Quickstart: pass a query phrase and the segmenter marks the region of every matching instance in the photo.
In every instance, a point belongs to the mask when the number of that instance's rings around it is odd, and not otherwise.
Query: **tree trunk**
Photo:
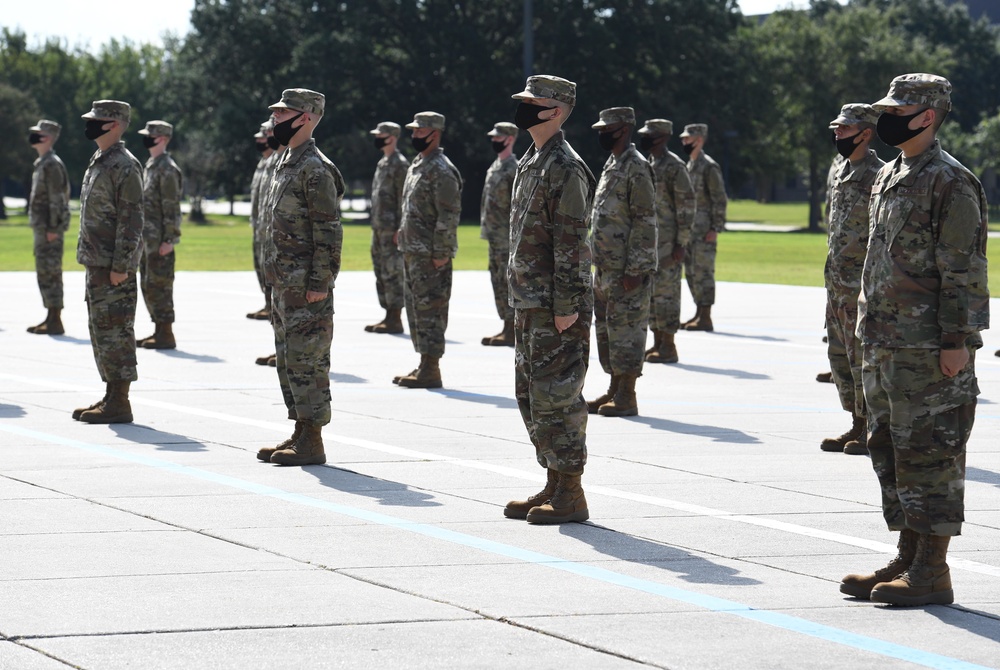
[[[8,218],[3,200],[5,193],[5,188],[4,179],[0,176],[0,220],[5,220]]]
[[[808,187],[809,197],[809,211],[808,230],[811,232],[820,232],[821,210],[821,205],[820,198],[822,187],[820,183],[820,176],[818,155],[814,152],[810,152],[809,161],[809,183]]]
[[[197,224],[202,224],[206,222],[206,219],[202,207],[202,196],[196,195],[191,198],[191,210],[189,216],[189,220]]]

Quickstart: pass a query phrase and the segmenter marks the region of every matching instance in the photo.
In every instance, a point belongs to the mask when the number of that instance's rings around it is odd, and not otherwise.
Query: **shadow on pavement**
[[[89,346],[91,342],[90,338],[84,339],[66,335],[61,335],[57,336],[48,336],[53,339],[60,342],[64,342],[72,344],[76,344],[80,345],[85,344]]]
[[[592,422],[596,420],[605,419],[609,421],[620,420],[644,424],[655,430],[708,437],[714,442],[722,442],[740,444],[758,444],[762,442],[759,438],[734,429],[721,429],[717,427],[686,423],[656,417],[642,416],[620,417],[603,417],[599,415],[588,420]]]
[[[368,476],[346,469],[327,465],[327,466],[303,468],[303,471],[316,477],[321,485],[349,494],[366,496],[375,499],[379,505],[409,507],[436,507],[443,504],[433,500],[434,496],[428,493],[412,489],[404,484]]]
[[[753,373],[736,369],[722,368],[718,368],[680,363],[670,364],[670,367],[679,368],[687,371],[710,374],[729,376],[739,379],[756,380],[770,380],[771,376],[760,373]]]
[[[179,452],[190,452],[207,451],[208,447],[203,443],[186,436],[162,431],[140,424],[134,423],[130,424],[109,424],[109,428],[121,438],[140,444],[151,444],[158,450],[163,450]]]
[[[597,551],[620,560],[658,568],[675,573],[681,579],[689,583],[737,586],[748,586],[762,584],[758,580],[739,576],[739,571],[733,568],[717,564],[705,558],[676,547],[631,535],[603,526],[588,524],[564,524],[560,526],[560,533],[591,545]]]
[[[929,606],[922,608],[925,612],[935,617],[948,626],[961,629],[996,642],[1000,642],[1000,626],[997,622],[996,614],[973,609],[956,604],[952,606]]]
[[[995,472],[974,467],[966,467],[966,479],[977,482],[989,484],[994,486],[1000,488],[1000,473]]]
[[[0,403],[0,418],[19,418],[25,416],[26,414],[25,410],[19,406]]]
[[[745,339],[749,339],[772,342],[788,342],[788,339],[771,336],[761,335],[752,335],[736,333],[729,333],[716,330],[712,334],[719,336]]]
[[[467,391],[462,391],[451,389],[430,389],[431,392],[442,395],[450,399],[461,400],[475,403],[492,405],[502,409],[517,409],[517,403],[515,399],[507,397],[476,393]]]
[[[329,377],[332,382],[350,384],[367,383],[367,379],[352,374],[342,373],[330,372]]]
[[[141,350],[154,352],[172,358],[188,360],[205,363],[222,363],[226,361],[215,356],[207,355],[201,355],[190,353],[180,350],[175,349],[171,350],[165,349],[144,349],[138,346],[136,351]]]

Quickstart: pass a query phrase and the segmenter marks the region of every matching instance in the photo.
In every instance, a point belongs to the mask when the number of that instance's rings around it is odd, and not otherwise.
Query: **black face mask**
[[[106,124],[110,123],[109,121],[100,119],[91,119],[86,121],[85,137],[90,140],[95,140],[110,131],[102,128]]]
[[[858,133],[854,135],[840,139],[835,139],[835,143],[838,153],[845,158],[849,158],[857,148],[858,144],[854,142],[860,137],[861,133]]]
[[[644,153],[650,153],[654,147],[657,138],[648,135],[644,135],[639,138],[639,146],[640,150]]]
[[[527,130],[532,127],[546,122],[549,119],[542,119],[538,118],[538,114],[544,111],[551,110],[556,106],[548,107],[522,102],[518,106],[515,113],[514,122],[517,127],[522,130]]]
[[[28,140],[30,145],[36,145],[41,143],[45,140],[41,134],[33,132],[29,134]]]
[[[384,138],[375,137],[373,141],[374,148],[377,150],[383,149],[390,141],[388,137]]]
[[[504,151],[506,147],[506,141],[497,141],[495,140],[490,142],[494,153],[498,154]]]
[[[293,122],[300,118],[305,113],[301,112],[299,114],[275,125],[273,129],[273,135],[279,144],[284,146],[288,146],[291,140],[302,126],[294,128],[292,126]]]
[[[682,145],[682,148],[685,154],[689,156],[691,155],[695,148],[695,146],[692,142],[692,144],[688,144]]]
[[[142,142],[145,148],[149,149],[153,148],[156,144],[156,138],[151,136],[143,136]]]
[[[255,147],[258,152],[262,153],[266,151],[269,147],[267,142],[262,141],[260,142],[255,142]]]
[[[605,132],[599,133],[599,142],[601,147],[606,151],[612,151],[615,146],[622,135],[623,130],[612,132]]]
[[[429,136],[420,138],[413,136],[411,139],[411,144],[418,153],[422,153],[424,151],[430,146],[431,142]]]
[[[924,113],[926,109],[907,116],[899,116],[883,113],[879,116],[876,127],[876,131],[880,139],[890,146],[897,147],[925,131],[929,126],[912,130],[907,127],[911,120]]]
[[[266,141],[269,148],[274,151],[278,150],[281,146],[278,140],[273,136],[269,136]]]

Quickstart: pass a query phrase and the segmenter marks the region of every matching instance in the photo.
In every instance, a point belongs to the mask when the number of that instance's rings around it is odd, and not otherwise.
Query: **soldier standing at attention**
[[[522,501],[508,501],[503,515],[541,525],[588,520],[589,512],[581,481],[587,458],[586,436],[587,408],[582,393],[588,366],[592,301],[591,253],[587,238],[587,221],[596,182],[588,167],[565,140],[561,129],[576,104],[576,84],[547,74],[528,77],[525,90],[512,96],[520,101],[515,117],[516,126],[531,133],[533,144],[519,161],[511,208],[511,251],[508,268],[510,304],[515,310],[515,396],[538,462],[548,472],[544,490]]]
[[[43,119],[29,129],[29,142],[38,154],[32,176],[32,184],[29,200],[29,221],[34,233],[34,251],[37,279],[44,306],[48,311],[46,319],[40,325],[28,327],[27,332],[35,334],[60,335],[65,332],[61,319],[61,312],[64,306],[63,295],[62,261],[64,245],[64,234],[68,227],[70,218],[69,206],[70,190],[68,175],[65,166],[53,149],[62,127],[54,121]]]
[[[259,286],[265,298],[265,304],[262,309],[247,314],[247,319],[258,320],[270,320],[271,292],[264,279],[261,255],[264,227],[262,221],[261,200],[266,191],[270,179],[269,160],[279,145],[269,132],[273,125],[270,119],[261,125],[259,131],[254,135],[255,147],[260,154],[251,182],[251,208],[250,221],[253,237],[252,244],[254,267]]]
[[[853,420],[852,428],[839,437],[823,439],[820,446],[823,451],[841,451],[847,454],[866,455],[866,416],[862,380],[862,343],[855,335],[858,299],[869,234],[869,207],[872,185],[879,170],[884,164],[870,148],[879,114],[868,104],[854,103],[843,106],[839,116],[831,122],[837,139],[837,151],[844,159],[830,186],[828,224],[828,255],[824,271],[827,294],[826,319],[829,362],[843,409],[851,413]]]
[[[974,366],[975,351],[983,345],[980,331],[989,328],[989,297],[987,281],[987,202],[979,179],[942,149],[936,134],[951,108],[951,84],[939,75],[905,74],[893,79],[887,96],[872,105],[880,114],[876,132],[886,144],[900,148],[902,154],[879,171],[874,183],[870,208],[871,230],[863,273],[857,332],[864,345],[863,380],[869,425],[868,450],[881,487],[883,515],[890,531],[899,531],[898,554],[887,566],[869,575],[848,575],[841,583],[841,592],[878,602],[909,606],[953,603],[953,592],[946,557],[951,537],[960,534],[964,513],[966,447],[973,425],[979,390]]]
[[[517,125],[507,122],[499,122],[488,133],[496,158],[487,171],[481,202],[481,238],[489,241],[489,269],[497,312],[504,324],[503,330],[499,334],[482,338],[482,344],[486,346],[514,346],[513,308],[509,304],[507,281],[507,270],[510,242],[510,208],[513,182],[517,167],[517,161],[513,154],[513,149],[518,133]]]
[[[143,191],[142,166],[120,141],[130,121],[130,104],[121,101],[100,100],[92,102],[92,110],[82,116],[86,121],[86,137],[97,144],[98,150],[92,157],[83,179],[77,261],[86,268],[86,297],[90,335],[98,371],[106,385],[105,397],[91,406],[74,410],[72,418],[90,423],[130,423],[133,419],[129,398],[130,383],[137,379],[134,328],[137,294],[136,270],[142,253],[143,211]]]
[[[398,334],[403,332],[401,313],[405,304],[403,256],[398,247],[398,233],[402,218],[403,189],[409,163],[397,147],[402,128],[394,122],[381,122],[371,132],[375,148],[382,152],[383,156],[378,162],[372,184],[370,217],[372,229],[371,254],[376,281],[376,288],[380,305],[387,312],[382,322],[365,326],[365,332]]]
[[[674,339],[680,325],[681,276],[685,251],[690,241],[690,233],[696,209],[696,200],[684,161],[666,148],[672,134],[673,123],[665,119],[649,119],[638,132],[640,136],[640,150],[648,155],[653,172],[656,191],[656,210],[658,250],[657,272],[654,277],[650,302],[650,323],[654,336],[653,346],[645,352],[645,361],[655,363],[675,363],[679,360]]]
[[[697,209],[691,233],[691,241],[684,262],[686,280],[697,308],[695,317],[681,325],[684,329],[710,332],[714,330],[711,318],[711,308],[715,301],[715,268],[717,249],[717,237],[725,228],[727,199],[721,170],[718,164],[703,151],[708,132],[708,126],[704,124],[691,124],[686,126],[681,135],[685,153],[689,156],[687,168],[697,200]]]
[[[324,464],[326,459],[321,430],[331,420],[330,357],[333,329],[333,288],[340,269],[343,234],[340,218],[340,203],[347,188],[340,171],[316,146],[312,135],[324,112],[325,96],[309,89],[285,89],[280,101],[270,106],[274,120],[273,132],[279,143],[287,148],[280,155],[266,200],[270,235],[266,243],[264,266],[267,284],[272,287],[272,324],[274,328],[278,377],[289,420],[296,421],[292,436],[274,447],[260,449],[258,460],[284,465]]]
[[[155,325],[155,334],[136,343],[146,349],[175,349],[176,343],[172,328],[175,317],[173,299],[173,288],[175,272],[175,257],[174,246],[179,242],[181,221],[180,201],[183,191],[183,179],[180,169],[167,152],[167,147],[172,137],[173,125],[161,120],[147,122],[146,127],[139,131],[151,156],[145,165],[144,186],[144,252],[140,260],[141,289],[146,306]]]
[[[616,107],[600,111],[600,120],[591,127],[599,132],[600,146],[611,154],[605,164],[597,188],[590,219],[590,229],[594,268],[594,313],[597,345],[600,363],[611,379],[608,392],[587,404],[589,413],[598,413],[605,416],[630,416],[638,414],[634,383],[642,373],[652,278],[656,271],[658,253],[655,208],[656,197],[652,169],[630,140],[636,119],[632,107]]]
[[[837,153],[832,161],[828,171],[824,208],[824,222],[829,232],[831,209],[832,205],[831,201],[833,192],[833,186],[836,178],[843,166],[846,159]],[[834,383],[832,371],[817,373],[816,381],[822,383]],[[835,146],[837,145],[837,139],[835,131],[832,135],[832,139]],[[823,342],[828,344],[829,337],[824,334]],[[827,326],[826,319],[824,321],[824,330]]]
[[[440,388],[442,384],[439,362],[445,351],[445,335],[452,284],[452,259],[457,251],[457,227],[460,219],[462,179],[458,170],[445,155],[440,143],[445,124],[445,116],[430,111],[417,113],[407,128],[412,130],[411,144],[419,153],[408,169],[404,185],[402,222],[398,235],[399,247],[404,256],[405,298],[409,330],[415,351],[421,355],[419,367],[408,374],[393,378],[394,383],[407,388]]]

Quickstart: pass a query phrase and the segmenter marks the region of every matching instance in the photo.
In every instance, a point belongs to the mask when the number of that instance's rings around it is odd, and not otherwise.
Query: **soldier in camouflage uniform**
[[[691,240],[684,262],[686,280],[697,308],[696,316],[682,325],[683,329],[712,332],[714,328],[711,317],[711,308],[715,301],[715,268],[717,249],[717,237],[725,228],[727,199],[721,170],[718,164],[703,151],[709,128],[704,124],[688,124],[681,135],[685,153],[689,156],[687,167],[697,201],[697,209],[691,233]]]
[[[845,159],[838,153],[831,162],[828,172],[825,189],[824,216],[824,224],[829,232],[829,222],[832,204],[831,200],[832,198],[834,182],[842,167]],[[832,371],[827,371],[816,374],[816,381],[822,383],[834,383]],[[831,134],[834,145],[836,145],[836,133]],[[828,343],[828,338],[825,334],[822,339],[823,343]],[[824,331],[828,324],[824,320]]]
[[[517,159],[512,155],[518,132],[517,126],[508,122],[495,123],[493,129],[487,133],[496,157],[487,172],[481,200],[481,238],[489,242],[489,269],[497,312],[504,323],[503,329],[498,335],[483,337],[482,344],[486,346],[514,346],[513,308],[509,304],[507,284],[507,268],[509,252],[510,208],[513,182],[517,167]]]
[[[611,378],[609,392],[587,403],[589,412],[609,416],[632,416],[638,413],[634,384],[642,372],[652,279],[657,269],[658,246],[657,241],[656,198],[652,168],[630,141],[636,118],[632,107],[615,107],[600,111],[600,120],[591,127],[598,131],[601,147],[611,154],[605,164],[598,184],[590,219],[590,229],[594,269],[594,313],[597,345],[600,363]]]
[[[86,268],[86,298],[91,341],[99,373],[106,384],[106,393],[103,399],[90,406],[74,410],[72,418],[90,423],[130,423],[133,419],[129,398],[130,384],[137,379],[134,328],[137,294],[136,270],[142,253],[143,207],[142,166],[120,140],[130,121],[130,104],[121,101],[99,100],[93,102],[91,111],[81,116],[86,120],[86,136],[97,144],[98,150],[91,158],[81,189],[81,206],[77,261]]]
[[[830,123],[836,135],[838,153],[844,158],[839,171],[834,177],[829,195],[828,236],[828,254],[824,273],[827,292],[826,314],[828,357],[843,409],[851,413],[853,420],[852,428],[839,437],[823,439],[820,449],[858,455],[867,454],[865,409],[862,381],[862,346],[854,334],[857,320],[857,304],[869,233],[869,206],[872,184],[878,171],[884,164],[869,147],[875,136],[875,124],[879,115],[869,104],[853,103],[843,106],[839,116]]]
[[[29,129],[29,142],[38,154],[32,176],[32,185],[28,203],[29,222],[34,234],[34,251],[37,279],[44,306],[48,311],[46,319],[36,326],[28,327],[27,332],[36,334],[61,335],[65,332],[61,319],[61,312],[64,306],[63,294],[62,262],[64,243],[64,234],[68,227],[70,218],[69,206],[70,190],[68,175],[65,166],[53,149],[62,127],[54,121],[43,119]]]
[[[408,169],[404,185],[402,221],[398,236],[399,247],[404,255],[405,301],[410,334],[415,351],[421,355],[420,366],[408,374],[395,377],[393,382],[406,388],[440,388],[442,384],[439,361],[445,351],[445,335],[452,284],[452,259],[457,251],[457,227],[460,220],[462,179],[458,170],[445,155],[440,143],[445,124],[445,116],[434,112],[420,112],[407,127],[412,130],[411,144],[419,153]]]
[[[146,127],[139,131],[151,156],[145,165],[144,188],[144,229],[143,234],[145,251],[140,260],[141,289],[146,306],[155,325],[154,334],[137,342],[139,346],[149,349],[175,349],[177,344],[171,327],[175,319],[173,299],[175,260],[174,246],[179,242],[181,219],[180,201],[183,191],[183,178],[180,169],[167,152],[167,147],[172,137],[173,125],[161,120],[147,122]]]
[[[272,287],[272,324],[274,328],[278,377],[289,420],[296,421],[292,436],[278,445],[259,450],[257,459],[281,465],[325,464],[326,458],[321,430],[331,420],[330,357],[333,329],[333,288],[340,269],[343,234],[340,219],[340,204],[347,187],[340,171],[316,146],[312,135],[324,112],[325,96],[312,90],[296,88],[284,90],[280,101],[270,106],[274,120],[273,134],[285,149],[281,154],[265,201],[268,211],[266,218],[270,233],[265,243],[264,267],[267,284]]]
[[[396,334],[404,332],[400,314],[405,304],[403,256],[398,247],[398,233],[402,218],[403,189],[409,163],[397,147],[402,128],[394,122],[380,122],[370,133],[374,138],[374,147],[382,152],[384,156],[378,162],[372,184],[370,217],[372,229],[371,254],[376,280],[376,287],[380,305],[387,312],[382,322],[365,326],[365,332]]]
[[[587,238],[587,222],[596,182],[588,167],[565,140],[561,129],[576,103],[576,84],[551,75],[534,75],[527,79],[525,90],[511,97],[520,101],[515,117],[516,126],[529,132],[534,143],[519,161],[511,204],[511,251],[508,267],[510,305],[515,309],[515,396],[538,462],[548,472],[544,490],[524,500],[507,502],[504,513],[507,518],[527,519],[529,523],[551,524],[589,519],[589,512],[581,481],[587,458],[586,436],[587,408],[582,394],[589,360],[590,327],[593,305],[590,247]]]
[[[271,159],[279,145],[271,133],[272,121],[268,119],[254,136],[255,147],[261,156],[255,168],[251,183],[251,205],[250,224],[253,234],[252,247],[255,273],[257,277],[259,286],[265,298],[265,304],[262,309],[247,314],[247,319],[258,320],[270,320],[271,292],[264,279],[261,254],[263,246],[264,228],[262,220],[261,201],[269,185],[274,163]]]
[[[951,107],[951,84],[940,76],[920,73],[896,76],[887,96],[872,105],[881,112],[876,129],[881,140],[900,149],[902,154],[879,171],[872,190],[870,238],[863,273],[857,332],[864,345],[863,380],[869,425],[868,450],[881,487],[883,515],[891,531],[900,531],[899,554],[886,566],[870,575],[848,575],[842,582],[841,591],[853,596],[896,605],[946,604],[954,601],[946,556],[951,537],[960,534],[964,513],[966,444],[971,433],[979,390],[974,366],[975,351],[982,346],[981,331],[989,327],[989,301],[986,250],[987,234],[987,202],[979,179],[942,149],[936,134]]]
[[[650,322],[654,337],[653,346],[645,352],[645,361],[655,363],[677,363],[678,357],[674,337],[680,325],[681,276],[685,251],[690,241],[690,232],[696,210],[696,200],[684,160],[666,149],[674,128],[671,121],[664,119],[649,119],[638,132],[640,136],[640,150],[649,155],[649,161],[653,170],[656,193],[656,209],[658,249],[657,273],[654,277],[650,305]]]

